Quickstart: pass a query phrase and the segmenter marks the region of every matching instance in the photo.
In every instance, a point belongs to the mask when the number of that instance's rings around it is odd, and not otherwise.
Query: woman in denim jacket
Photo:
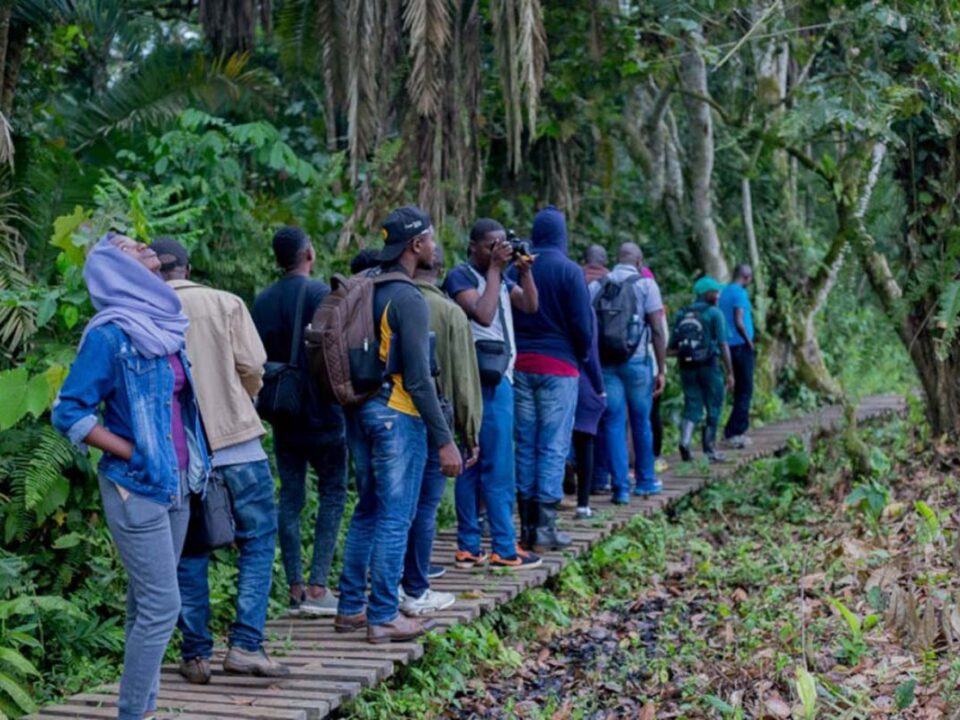
[[[91,445],[103,451],[97,472],[107,523],[131,581],[128,587],[124,668],[119,691],[118,716],[121,720],[138,720],[155,712],[162,659],[179,614],[180,601],[176,570],[189,519],[189,492],[203,492],[210,465],[184,344],[184,336],[188,323],[175,292],[156,274],[160,263],[153,250],[124,236],[108,233],[89,253],[83,275],[97,313],[84,330],[77,357],[53,407],[53,425],[77,444]]]

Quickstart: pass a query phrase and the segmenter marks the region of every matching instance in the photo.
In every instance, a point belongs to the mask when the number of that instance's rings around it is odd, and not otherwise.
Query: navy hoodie
[[[564,216],[557,208],[550,206],[537,213],[533,225],[531,240],[536,259],[532,266],[532,271],[539,295],[539,310],[534,314],[514,313],[514,325],[518,353],[533,353],[552,357],[577,367],[587,358],[592,344],[593,328],[591,301],[582,269],[567,257],[567,231]],[[510,269],[511,279],[518,280],[516,270]]]

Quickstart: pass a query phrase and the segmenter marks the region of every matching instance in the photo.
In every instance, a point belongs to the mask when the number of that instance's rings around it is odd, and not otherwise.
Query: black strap
[[[287,364],[294,367],[299,367],[299,348],[302,337],[303,327],[303,308],[307,287],[310,281],[306,279],[301,286],[298,296],[297,305],[292,336],[290,353]]]

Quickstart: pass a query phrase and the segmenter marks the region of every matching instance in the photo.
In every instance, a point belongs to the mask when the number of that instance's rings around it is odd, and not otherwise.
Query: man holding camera
[[[513,443],[514,396],[513,391],[513,371],[516,355],[516,346],[513,329],[513,310],[528,314],[538,311],[538,293],[531,271],[533,258],[515,250],[502,225],[491,219],[480,219],[472,227],[468,249],[469,260],[448,273],[443,288],[465,312],[470,320],[482,382],[483,414],[479,441],[480,459],[456,480],[456,506],[458,522],[458,550],[455,555],[457,567],[471,568],[489,563],[495,567],[530,568],[540,564],[539,557],[520,548],[516,541],[512,512],[516,488]],[[478,504],[481,499],[485,503],[490,525],[492,552],[489,558],[481,551],[481,532],[478,520]],[[515,283],[503,275],[511,261],[516,268],[519,282]]]

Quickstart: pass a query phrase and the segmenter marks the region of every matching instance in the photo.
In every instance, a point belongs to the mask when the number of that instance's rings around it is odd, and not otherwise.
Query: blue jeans
[[[263,641],[271,583],[277,525],[273,493],[274,485],[269,463],[263,460],[215,468],[231,494],[233,511],[236,523],[236,542],[239,551],[236,614],[229,633],[229,645],[248,651],[258,651]],[[186,659],[212,656],[213,639],[208,627],[211,612],[208,582],[209,553],[181,557],[178,569],[181,609],[178,625],[182,633],[181,656]]]
[[[314,528],[312,563],[309,576],[311,584],[327,586],[346,498],[347,486],[347,453],[345,439],[342,433],[290,438],[276,432],[274,445],[280,483],[278,517],[280,549],[288,585],[300,585],[304,581],[301,562],[300,518],[306,499],[306,479],[308,462],[317,475],[318,508]]]
[[[579,378],[520,372],[515,372],[515,396],[516,484],[520,496],[525,499],[535,499],[544,504],[558,503],[563,497],[563,482],[566,459],[569,453],[578,395]]]
[[[626,435],[626,423],[629,415],[635,454],[637,489],[651,489],[656,483],[654,463],[652,429],[650,419],[653,390],[652,366],[649,357],[634,357],[624,364],[603,366],[604,385],[607,393],[607,408],[603,426],[603,442],[606,457],[612,477],[612,488],[614,495],[623,495],[629,492],[629,466]]]
[[[724,435],[726,439],[745,434],[749,427],[749,416],[753,392],[755,364],[755,352],[746,343],[730,347],[734,376],[733,407],[724,431]]]
[[[420,598],[429,588],[428,573],[432,548],[436,532],[436,514],[446,488],[447,480],[440,468],[438,450],[434,447],[429,447],[420,492],[413,521],[408,536],[403,575],[403,590],[409,597]]]
[[[478,462],[456,479],[455,496],[458,527],[457,534],[458,549],[477,554],[481,551],[481,532],[477,512],[478,500],[483,498],[490,526],[492,551],[504,557],[514,557],[516,550],[516,539],[512,512],[516,493],[513,438],[514,426],[514,390],[509,380],[504,376],[498,386],[482,386],[483,414],[479,440],[480,453]]]
[[[177,563],[183,546],[189,519],[189,501],[186,489],[186,477],[181,473],[181,496],[167,507],[131,492],[125,499],[112,481],[99,473],[98,478],[106,520],[120,557],[129,577],[126,607],[124,661],[118,700],[118,719],[123,720],[142,720],[145,713],[156,709],[161,665],[167,645],[175,627],[180,609],[180,597],[177,580]]]
[[[356,471],[358,499],[345,541],[338,610],[339,614],[354,615],[366,610],[369,625],[389,623],[397,617],[399,605],[397,589],[401,579],[409,532],[420,493],[427,453],[427,434],[423,420],[388,407],[384,398],[378,396],[348,414],[348,437]],[[367,603],[367,580],[369,573],[371,590]]]

